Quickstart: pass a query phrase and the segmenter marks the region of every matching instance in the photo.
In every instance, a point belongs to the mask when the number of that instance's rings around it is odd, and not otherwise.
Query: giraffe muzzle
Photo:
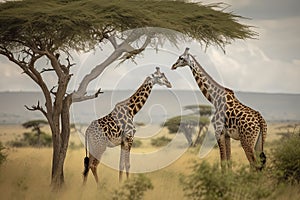
[[[171,70],[173,70],[177,69],[177,67],[176,62],[173,66],[172,64]]]
[[[167,84],[167,88],[172,88],[172,86],[170,82]]]

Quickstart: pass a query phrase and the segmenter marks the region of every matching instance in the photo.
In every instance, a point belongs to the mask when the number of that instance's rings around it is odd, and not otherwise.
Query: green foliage
[[[0,166],[6,161],[7,155],[2,151],[5,150],[5,147],[3,146],[1,140],[0,142]]]
[[[142,141],[138,140],[139,139],[134,139],[133,142],[132,148],[133,147],[137,148],[142,146]]]
[[[25,147],[29,146],[40,147],[50,147],[52,144],[52,137],[49,135],[43,132],[42,131],[40,135],[30,132],[25,132],[24,134],[23,132],[23,136],[21,139],[17,139],[8,143],[10,146],[17,147]]]
[[[141,200],[143,197],[145,192],[150,189],[153,189],[153,186],[150,179],[145,176],[141,174],[139,174],[139,175],[132,178],[128,179],[120,189],[115,191],[115,192],[112,199],[115,200]]]
[[[300,134],[289,134],[290,136],[289,137],[285,137],[279,141],[274,149],[273,148],[272,154],[273,168],[275,172],[277,178],[279,182],[286,182],[294,184],[295,183],[300,183]]]
[[[161,137],[156,138],[152,139],[151,140],[151,145],[156,147],[160,147],[165,146],[173,140],[164,136]]]
[[[119,32],[131,29],[146,27],[158,27],[165,28],[181,32],[193,38],[206,45],[217,45],[223,48],[227,44],[236,39],[254,38],[257,34],[250,30],[250,26],[244,25],[237,22],[241,17],[230,12],[225,13],[220,4],[203,5],[198,3],[190,3],[183,1],[130,0],[120,0],[116,1],[104,0],[75,0],[71,1],[59,0],[50,0],[46,1],[32,0],[24,0],[22,1],[9,1],[0,4],[0,46],[4,46],[12,50],[17,47],[23,48],[25,46],[35,43],[38,47],[66,51],[73,49],[89,50],[105,38],[105,34],[111,32]],[[169,34],[164,35],[172,41],[179,39],[175,35]]]
[[[271,194],[272,188],[266,180],[266,175],[262,172],[251,172],[244,167],[239,168],[235,171],[231,171],[223,172],[219,169],[218,164],[211,165],[205,161],[201,163],[196,163],[193,167],[193,172],[189,175],[181,178],[185,195],[188,199],[203,199],[208,200],[221,199],[225,200],[238,199],[262,199],[267,197]]]
[[[45,120],[33,120],[26,122],[21,125],[25,128],[32,128],[33,131],[35,131],[42,126],[47,124],[49,123]]]
[[[183,125],[187,124],[191,126],[205,126],[209,124],[209,118],[205,117],[201,117],[194,115],[184,115],[182,116],[176,116],[168,119],[163,125],[165,127],[167,127],[170,133],[174,133],[181,132],[180,126]]]
[[[141,127],[147,125],[143,122],[134,122],[135,126],[137,126]]]
[[[74,150],[80,149],[83,148],[83,144],[82,143],[78,144],[74,143],[76,142],[71,141],[69,144],[68,148]]]

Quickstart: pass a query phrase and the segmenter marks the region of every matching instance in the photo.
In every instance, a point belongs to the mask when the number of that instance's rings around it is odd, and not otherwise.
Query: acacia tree
[[[41,130],[42,126],[48,124],[48,122],[44,120],[32,120],[28,121],[22,124],[23,127],[29,129],[27,128],[31,128],[33,132],[35,132],[37,135],[37,145],[41,146],[40,141],[40,139],[42,132]]]
[[[199,121],[199,128],[194,144],[193,142],[193,146],[199,145],[201,141],[201,137],[200,136],[203,129],[207,129],[209,124],[209,118],[213,113],[213,107],[209,105],[189,105],[184,107],[186,110],[190,110],[194,112],[194,114],[198,115],[203,119]]]
[[[51,0],[45,1],[29,0],[11,1],[0,3],[0,53],[23,70],[23,72],[37,84],[43,93],[45,106],[39,102],[28,110],[37,110],[43,113],[47,120],[51,129],[53,142],[53,152],[51,184],[59,188],[63,184],[64,180],[63,168],[69,140],[70,130],[70,107],[72,103],[95,98],[101,93],[100,89],[92,94],[87,94],[87,89],[90,83],[102,73],[104,69],[117,59],[129,59],[140,53],[149,45],[156,45],[163,40],[169,40],[174,44],[184,39],[168,31],[164,32],[154,31],[150,28],[129,31],[122,35],[123,31],[146,27],[159,27],[177,31],[206,45],[216,45],[222,48],[235,39],[244,39],[254,37],[255,33],[251,31],[249,26],[238,23],[239,16],[221,11],[218,4],[205,6],[200,4],[179,1],[133,0],[120,0],[116,1],[104,0]],[[91,51],[104,42],[109,42],[115,50],[103,61],[99,61],[99,65],[95,66],[83,79],[76,91],[70,92],[68,86],[73,74],[71,67],[76,66],[71,56],[73,51]],[[50,74],[57,78],[57,85],[50,85],[46,77]],[[41,60],[46,60],[48,64],[41,67]],[[135,46],[136,41],[140,41],[141,46]]]
[[[168,128],[168,129],[171,134],[173,133],[182,132],[186,138],[189,145],[195,146],[200,143],[200,134],[203,129],[208,126],[209,122],[209,118],[205,116],[194,115],[192,114],[187,114],[189,115],[176,116],[168,119],[163,125],[163,126]],[[197,127],[199,127],[198,133],[195,142],[192,141],[192,135],[196,128]]]

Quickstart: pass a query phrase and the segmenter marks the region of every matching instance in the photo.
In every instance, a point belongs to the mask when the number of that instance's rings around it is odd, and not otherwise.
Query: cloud
[[[289,62],[270,58],[265,54],[263,50],[251,44],[242,42],[236,42],[235,44],[227,48],[227,54],[223,54],[222,52],[211,48],[207,54],[221,74],[223,79],[224,85],[235,90],[244,91],[267,92],[278,92],[295,93],[299,92],[299,85],[298,85],[300,74],[300,62],[296,60]]]

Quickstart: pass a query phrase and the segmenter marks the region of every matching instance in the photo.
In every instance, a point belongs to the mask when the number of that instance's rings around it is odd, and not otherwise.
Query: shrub
[[[5,150],[5,148],[2,144],[0,140],[0,165],[2,165],[5,161],[7,157],[7,155],[2,151]]]
[[[69,144],[68,148],[72,150],[75,150],[80,149],[84,146],[83,145],[82,143],[78,144],[74,143],[76,142],[71,141]]]
[[[153,189],[153,186],[150,179],[145,176],[141,174],[138,175],[138,176],[128,179],[120,189],[115,191],[112,199],[115,200],[141,200],[143,197],[145,192],[150,189]]]
[[[160,147],[165,146],[169,143],[170,143],[172,139],[168,138],[164,136],[160,137],[152,139],[151,140],[151,145],[156,147]]]
[[[291,136],[280,140],[280,141],[272,151],[272,158],[273,168],[276,174],[276,177],[279,182],[287,182],[292,184],[296,183],[300,183],[300,135],[296,134],[291,134]]]
[[[40,133],[40,135],[38,135],[32,132],[25,132],[24,134],[23,132],[23,137],[20,139],[15,139],[14,141],[10,141],[8,144],[11,146],[16,147],[37,146],[50,147],[52,144],[52,137],[49,135],[43,132]]]
[[[142,145],[142,141],[138,140],[139,139],[134,139],[133,141],[133,145],[132,146],[136,148],[143,146]]]
[[[182,177],[181,181],[185,195],[189,199],[206,199],[210,200],[219,199],[227,200],[232,199],[260,199],[268,197],[271,193],[272,189],[268,183],[265,179],[265,175],[261,172],[258,173],[254,172],[250,172],[244,167],[239,168],[235,171],[231,171],[223,172],[219,169],[218,164],[211,165],[206,162],[202,162],[194,165],[192,174]]]

